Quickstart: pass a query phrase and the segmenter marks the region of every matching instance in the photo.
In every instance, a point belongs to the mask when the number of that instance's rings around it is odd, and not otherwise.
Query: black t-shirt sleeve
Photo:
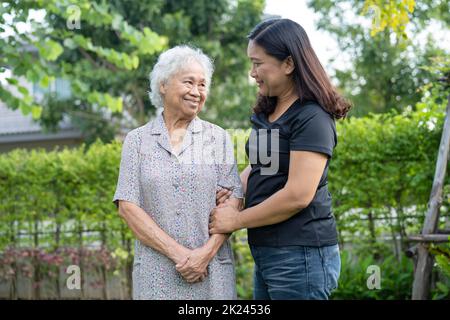
[[[322,153],[329,156],[331,159],[333,150],[337,142],[336,139],[336,131],[334,119],[327,113],[325,111],[314,108],[315,109],[294,120],[292,128],[290,142],[290,150],[295,151],[309,151]]]

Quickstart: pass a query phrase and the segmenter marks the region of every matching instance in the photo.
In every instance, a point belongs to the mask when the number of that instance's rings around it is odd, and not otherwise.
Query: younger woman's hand
[[[216,207],[212,211],[210,216],[209,231],[210,234],[224,234],[231,233],[241,228],[240,213],[238,209],[230,205],[225,204]]]
[[[224,188],[220,188],[216,193],[216,205],[219,205],[225,203],[230,197],[232,193],[232,191],[228,189]]]

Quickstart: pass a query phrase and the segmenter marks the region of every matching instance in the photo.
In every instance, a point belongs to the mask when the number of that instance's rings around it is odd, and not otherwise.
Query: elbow
[[[313,199],[314,195],[310,195],[305,193],[301,193],[297,192],[292,192],[291,191],[290,196],[292,200],[291,203],[293,204],[293,208],[297,211],[299,211],[309,206]]]
[[[125,220],[126,220],[126,213],[123,208],[121,208],[119,207],[118,213],[119,217]]]
[[[126,220],[130,213],[131,207],[128,203],[123,201],[119,201],[118,206],[118,213],[121,218],[125,220]]]
[[[295,209],[298,211],[302,210],[307,207],[308,207],[312,200],[313,199],[311,199],[304,197],[300,197],[294,201],[295,205]]]

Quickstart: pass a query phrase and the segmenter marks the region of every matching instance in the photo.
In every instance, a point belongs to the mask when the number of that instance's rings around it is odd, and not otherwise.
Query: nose
[[[256,72],[255,68],[252,64],[252,67],[250,71],[250,75],[252,78],[256,78],[257,75]]]
[[[199,97],[200,96],[200,92],[198,88],[198,85],[193,85],[190,91],[190,94],[196,97]]]

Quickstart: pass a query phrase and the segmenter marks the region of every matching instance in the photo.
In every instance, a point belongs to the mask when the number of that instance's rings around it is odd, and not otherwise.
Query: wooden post
[[[16,300],[18,299],[17,292],[18,277],[19,269],[17,264],[17,260],[15,259],[12,266],[15,273],[14,276],[11,281],[10,294],[10,299]],[[19,226],[16,230],[15,224],[16,225],[15,219],[12,219],[11,224],[10,222],[11,238],[11,242],[12,246],[11,246],[13,250],[16,250],[16,232],[19,233]]]
[[[33,289],[33,299],[38,301],[41,297],[41,284],[42,278],[41,280],[40,261],[40,257],[39,257],[35,255],[33,259],[34,263],[34,267],[33,284],[34,288]],[[34,223],[34,232],[33,236],[34,240],[34,248],[37,252],[38,253],[40,252],[39,247],[39,232],[40,234],[39,222],[38,218],[35,218]]]
[[[55,239],[55,247],[53,251],[54,253],[59,252],[60,239],[61,225],[59,222],[56,222]],[[57,299],[61,299],[61,285],[60,280],[61,268],[59,265],[57,269],[56,284],[56,289]]]
[[[79,259],[79,267],[81,271],[81,295],[80,299],[84,301],[85,295],[85,290],[84,286],[86,278],[85,279],[86,275],[83,276],[83,261],[84,257],[83,242],[83,236],[84,230],[83,225],[81,219],[79,221],[78,229]]]
[[[105,300],[109,300],[108,289],[107,284],[108,280],[106,267],[103,264],[100,269],[101,270],[101,274],[103,285],[102,289],[103,299]],[[101,226],[101,232],[100,230],[101,236],[101,241],[102,245],[101,246],[101,250],[105,250],[106,248],[106,228],[104,223],[102,223]]]
[[[449,94],[443,130],[441,138],[435,173],[434,179],[432,187],[428,209],[425,219],[422,235],[435,234],[439,218],[439,211],[442,201],[442,191],[446,173],[446,169],[448,162],[448,157],[450,145],[450,96]],[[430,284],[430,278],[434,261],[433,257],[428,250],[428,245],[422,242],[418,244],[417,251],[418,256],[415,271],[412,294],[412,300],[424,300],[429,298]]]
[[[409,239],[411,241],[415,241],[425,243],[423,242],[442,243],[449,242],[449,238],[450,234],[424,234],[426,235],[410,236]]]
[[[133,288],[132,274],[133,268],[133,257],[129,254],[128,258],[127,256],[126,269],[127,289],[127,299],[132,299],[133,295],[132,296]],[[126,244],[127,252],[131,254],[131,243],[130,239],[126,239]],[[136,252],[133,253],[136,254]]]

